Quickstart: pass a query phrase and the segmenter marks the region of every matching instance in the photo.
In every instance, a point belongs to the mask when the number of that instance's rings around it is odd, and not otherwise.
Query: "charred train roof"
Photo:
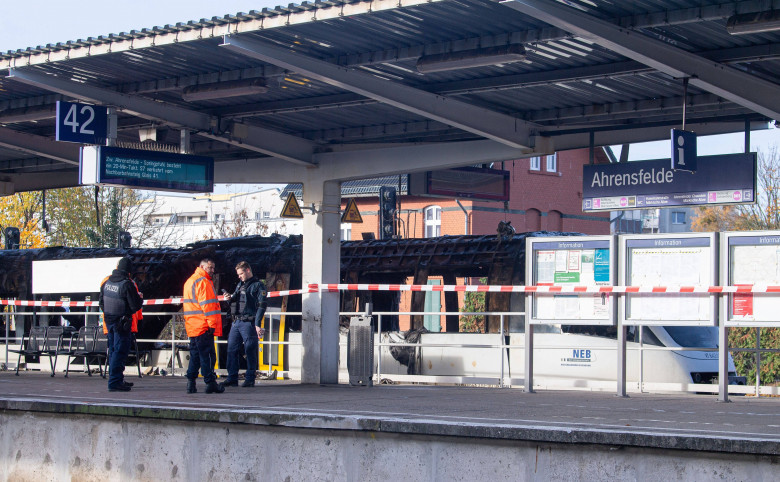
[[[232,288],[237,281],[234,268],[239,261],[248,261],[256,275],[262,278],[268,273],[290,273],[289,288],[300,288],[302,263],[302,236],[287,237],[275,235],[270,237],[253,236],[197,242],[180,249],[153,249],[79,248],[57,247],[38,249],[0,251],[0,297],[27,297],[31,295],[32,260],[77,259],[128,256],[134,260],[134,276],[146,298],[162,298],[180,295],[181,287],[203,257],[212,257],[218,266],[214,281],[218,288]],[[578,233],[544,232],[531,232],[500,239],[495,235],[445,236],[436,238],[352,241],[342,243],[341,256],[342,280],[349,273],[352,281],[399,283],[423,267],[432,276],[480,277],[488,275],[497,265],[510,267],[516,273],[524,271],[525,238],[532,236],[566,236]]]

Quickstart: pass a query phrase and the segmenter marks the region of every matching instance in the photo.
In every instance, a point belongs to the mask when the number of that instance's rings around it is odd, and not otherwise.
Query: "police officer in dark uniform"
[[[222,386],[238,386],[238,376],[241,345],[243,345],[247,363],[247,370],[242,387],[252,387],[255,383],[259,349],[258,338],[263,336],[262,320],[266,309],[266,287],[261,281],[254,277],[250,266],[245,260],[236,265],[236,271],[240,281],[232,294],[226,294],[227,298],[232,301],[231,310],[233,321],[228,339],[227,366],[228,377]]]
[[[123,373],[127,356],[130,350],[131,336],[132,315],[143,307],[143,302],[134,283],[129,279],[129,274],[132,269],[132,261],[127,257],[123,257],[118,263],[117,267],[100,288],[99,306],[104,315],[104,321],[108,327],[109,366],[108,391],[130,391],[132,384],[125,382]]]

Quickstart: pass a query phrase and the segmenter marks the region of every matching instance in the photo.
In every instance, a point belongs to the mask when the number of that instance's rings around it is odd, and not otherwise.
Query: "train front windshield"
[[[710,348],[714,349],[718,348],[718,327],[698,327],[676,326],[663,326],[675,343],[682,347],[691,348]]]

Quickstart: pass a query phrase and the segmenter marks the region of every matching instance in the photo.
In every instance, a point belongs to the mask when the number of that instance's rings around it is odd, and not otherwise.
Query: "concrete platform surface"
[[[18,376],[6,371],[0,373],[0,410],[154,418],[226,423],[269,425],[315,429],[320,428],[410,434],[566,443],[578,443],[766,455],[780,455],[780,398],[731,397],[730,403],[718,402],[714,395],[675,394],[632,394],[626,398],[603,392],[573,391],[542,391],[526,393],[519,389],[413,385],[384,385],[367,388],[344,385],[307,385],[284,381],[261,381],[253,388],[229,387],[224,394],[205,394],[203,382],[199,381],[197,394],[185,394],[186,378],[167,376],[126,377],[136,386],[128,393],[108,392],[105,379],[74,372],[67,378],[36,372],[23,372]]]

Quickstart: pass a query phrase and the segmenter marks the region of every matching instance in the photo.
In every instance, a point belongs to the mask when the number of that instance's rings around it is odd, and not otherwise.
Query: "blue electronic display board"
[[[643,161],[613,164],[583,166],[583,211],[600,211],[638,209],[684,205],[688,206],[703,205],[744,204],[755,202],[756,182],[756,153],[698,157],[696,173],[671,170],[670,160]]]
[[[80,167],[80,180],[82,184],[105,184],[145,189],[188,192],[213,192],[214,160],[209,157],[103,146],[92,147],[82,148]]]

